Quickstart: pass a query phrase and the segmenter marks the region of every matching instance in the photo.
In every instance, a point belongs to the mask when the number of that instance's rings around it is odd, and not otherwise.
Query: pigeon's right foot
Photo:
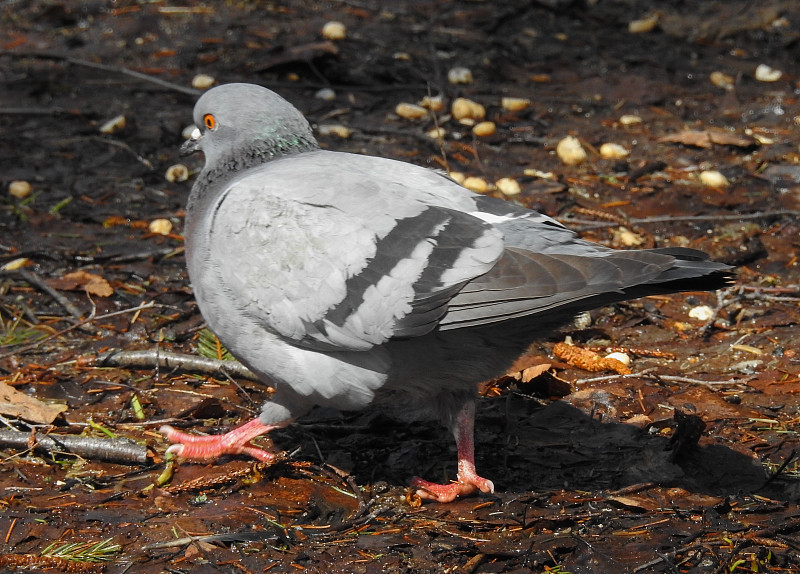
[[[167,449],[167,453],[173,453],[185,459],[211,462],[223,455],[246,455],[263,462],[271,462],[276,455],[259,448],[252,444],[250,440],[284,425],[265,425],[256,418],[222,435],[200,436],[184,433],[166,425],[161,427],[160,431],[170,442],[175,443]]]

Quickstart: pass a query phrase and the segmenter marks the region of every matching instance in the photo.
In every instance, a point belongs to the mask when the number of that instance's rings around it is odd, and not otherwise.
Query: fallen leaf
[[[743,136],[730,132],[722,130],[686,130],[664,136],[657,140],[662,143],[678,143],[691,146],[703,148],[711,148],[713,144],[722,145],[727,145],[746,148],[757,145],[757,141],[753,138]]]
[[[41,424],[50,424],[62,412],[69,408],[65,405],[59,405],[46,403],[17,390],[5,383],[0,382],[0,413],[7,416],[18,417],[30,422]]]
[[[74,272],[69,273],[59,278],[48,280],[48,284],[55,289],[71,291],[84,289],[88,294],[103,297],[107,297],[113,294],[113,289],[106,279],[98,275],[79,270]]]

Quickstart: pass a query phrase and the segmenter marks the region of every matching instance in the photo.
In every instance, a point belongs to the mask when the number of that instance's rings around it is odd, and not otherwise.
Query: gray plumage
[[[259,417],[262,424],[273,425],[297,417],[314,404],[347,409],[361,409],[378,399],[390,397],[405,411],[430,411],[451,426],[472,398],[476,383],[502,373],[533,339],[582,310],[652,292],[718,286],[727,266],[707,261],[704,253],[686,249],[619,251],[582,240],[554,219],[494,198],[473,194],[443,175],[418,166],[382,158],[320,150],[304,117],[285,100],[263,87],[231,83],[210,90],[197,101],[194,118],[202,133],[185,144],[184,151],[203,150],[207,162],[193,187],[188,204],[185,230],[188,270],[198,304],[210,328],[238,359],[277,388]]]

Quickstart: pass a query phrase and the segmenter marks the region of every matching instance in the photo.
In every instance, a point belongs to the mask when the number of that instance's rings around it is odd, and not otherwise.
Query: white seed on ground
[[[28,181],[20,180],[16,180],[10,182],[8,190],[10,195],[18,199],[23,199],[27,197],[32,193],[33,189],[32,185]]]
[[[473,133],[477,136],[481,137],[494,135],[496,132],[496,126],[494,122],[488,121],[484,121],[476,124],[472,129]]]
[[[452,180],[462,185],[463,185],[466,179],[466,178],[465,174],[461,172],[452,171],[448,173],[448,175]]]
[[[347,31],[346,27],[343,23],[336,21],[329,21],[322,27],[322,35],[325,39],[333,41],[344,40],[347,36]]]
[[[614,359],[622,363],[626,366],[629,366],[631,362],[631,358],[628,354],[621,352],[611,352],[604,357],[607,359]]]
[[[621,227],[613,232],[613,237],[616,242],[618,242],[627,247],[634,247],[642,245],[645,241],[642,236],[624,227]]]
[[[619,119],[619,123],[624,126],[628,126],[637,124],[641,124],[643,120],[640,116],[631,114],[624,114]]]
[[[523,170],[524,175],[532,177],[535,177],[543,179],[547,179],[556,180],[556,175],[552,172],[546,172],[533,168],[527,168]]]
[[[321,100],[326,101],[331,101],[335,99],[336,95],[335,91],[330,88],[322,88],[316,92],[314,97]]]
[[[189,176],[189,171],[187,167],[183,164],[175,164],[169,167],[168,167],[165,173],[165,179],[169,182],[182,182],[187,180]]]
[[[574,166],[583,163],[587,158],[587,154],[577,137],[571,136],[567,136],[558,142],[556,149],[556,153],[559,158],[565,165]]]
[[[21,258],[14,259],[6,263],[0,267],[0,271],[14,271],[19,269],[27,265],[31,262],[28,258],[23,257]]]
[[[591,326],[592,320],[591,313],[587,311],[584,311],[577,314],[574,319],[573,324],[576,329],[581,330],[586,329]]]
[[[732,90],[734,87],[735,78],[729,75],[719,71],[715,71],[710,74],[709,79],[713,85],[722,88],[726,90]]]
[[[701,306],[696,306],[691,309],[688,314],[690,318],[696,319],[700,321],[707,321],[711,319],[714,315],[714,310],[710,306],[706,305],[699,305]]]
[[[659,15],[657,12],[640,19],[630,21],[628,25],[628,31],[635,34],[640,33],[644,33],[652,31],[658,23],[659,19]]]
[[[419,105],[432,111],[437,112],[444,110],[444,100],[442,95],[438,95],[436,96],[425,96],[420,100]]]
[[[335,136],[344,139],[348,139],[352,134],[352,130],[349,128],[341,124],[322,124],[318,126],[318,133],[322,136]]]
[[[446,131],[443,127],[438,127],[432,129],[426,133],[427,136],[433,139],[439,140],[443,139],[446,135]]]
[[[406,119],[419,119],[427,116],[428,110],[419,105],[402,102],[396,105],[395,112],[397,115]]]
[[[465,67],[454,67],[448,71],[448,82],[452,84],[469,84],[473,82],[473,75],[470,69]]]
[[[511,111],[520,111],[525,109],[530,106],[531,102],[528,98],[508,97],[502,97],[501,100],[501,106],[504,110]]]
[[[485,119],[485,108],[481,104],[463,97],[461,98],[456,98],[451,105],[451,113],[454,119],[460,122],[464,120],[468,120],[479,121]]]
[[[485,179],[477,176],[470,176],[466,177],[462,185],[468,189],[475,192],[480,193],[484,193],[489,190],[489,186]]]
[[[517,195],[521,192],[521,188],[519,184],[515,179],[506,177],[498,180],[495,183],[496,188],[504,194],[504,195],[509,196]]]
[[[107,134],[112,134],[121,130],[125,128],[126,124],[126,117],[123,115],[119,115],[102,124],[99,129],[100,133]]]
[[[628,156],[630,152],[620,144],[612,143],[608,142],[601,145],[599,151],[602,158],[609,159],[620,159]]]
[[[760,64],[755,71],[755,76],[756,80],[763,82],[774,82],[779,80],[783,75],[782,71],[773,68],[765,64]]]
[[[214,85],[216,81],[214,77],[206,74],[198,74],[193,77],[191,83],[192,87],[196,89],[206,90]]]
[[[716,170],[707,170],[700,172],[699,177],[700,182],[707,186],[714,187],[727,187],[730,183],[726,177],[720,172]]]
[[[195,125],[193,124],[187,125],[189,126],[184,127],[181,133],[181,136],[185,139],[190,139],[192,136],[193,132],[197,129]]]
[[[167,235],[171,232],[173,227],[172,222],[168,219],[162,218],[151,220],[148,226],[150,233],[158,234],[163,235]]]

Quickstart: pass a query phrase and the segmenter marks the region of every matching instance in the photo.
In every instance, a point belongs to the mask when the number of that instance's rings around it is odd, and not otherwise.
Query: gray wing
[[[308,170],[305,161],[293,162],[288,159],[270,163],[231,183],[216,203],[211,223],[212,242],[209,256],[231,298],[247,314],[264,327],[295,344],[319,351],[365,350],[395,337],[418,336],[433,330],[447,311],[448,301],[465,283],[489,271],[503,253],[502,234],[487,223],[459,211],[417,201],[392,179],[391,191],[376,177],[365,178],[341,165],[335,170]]]

